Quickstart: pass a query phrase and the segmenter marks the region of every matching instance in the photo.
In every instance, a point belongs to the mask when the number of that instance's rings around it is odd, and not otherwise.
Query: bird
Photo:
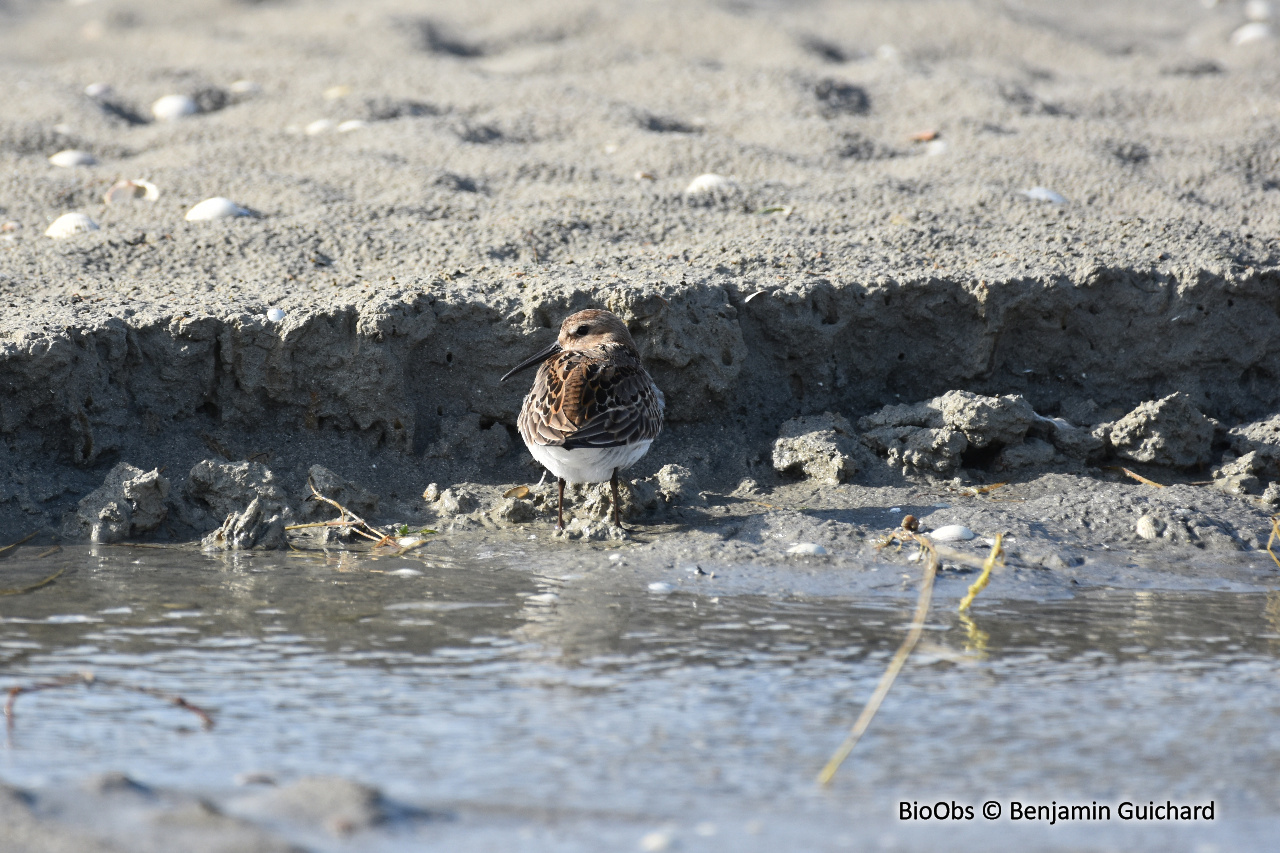
[[[524,399],[517,423],[522,439],[533,457],[558,479],[557,530],[563,530],[564,483],[611,483],[613,524],[620,526],[618,474],[642,458],[661,431],[666,399],[643,366],[639,352],[625,324],[614,313],[596,308],[576,312],[563,321],[556,341],[511,369],[499,382],[538,365],[532,389]]]

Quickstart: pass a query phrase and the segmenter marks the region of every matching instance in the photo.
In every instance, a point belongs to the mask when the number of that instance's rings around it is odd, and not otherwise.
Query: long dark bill
[[[501,377],[500,382],[504,382],[512,376],[533,366],[540,364],[555,355],[562,351],[558,341],[552,343],[550,346],[534,355],[517,366]]]

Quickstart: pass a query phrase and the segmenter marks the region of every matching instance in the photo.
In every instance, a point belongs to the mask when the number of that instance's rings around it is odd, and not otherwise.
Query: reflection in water
[[[79,779],[96,770],[122,770],[151,783],[224,790],[239,773],[265,771],[283,777],[320,772],[354,776],[413,801],[610,810],[675,819],[695,803],[708,814],[775,817],[842,831],[855,827],[859,809],[885,814],[896,797],[986,797],[1216,799],[1224,814],[1274,814],[1273,781],[1280,769],[1280,694],[1274,688],[1280,627],[1278,593],[1093,592],[1050,602],[982,599],[968,618],[935,610],[921,646],[830,795],[818,794],[811,780],[871,691],[909,622],[913,599],[852,600],[822,596],[716,595],[712,586],[660,596],[603,570],[565,572],[538,555],[492,549],[481,556],[451,552],[442,544],[408,558],[372,560],[347,553],[219,556],[164,549],[71,549],[42,561],[8,560],[9,577],[47,574],[58,559],[71,570],[40,594],[0,599],[0,686],[82,670],[178,694],[216,710],[217,728],[199,733],[181,712],[137,695],[77,689],[24,696],[9,745],[0,755],[0,780],[29,785]]]

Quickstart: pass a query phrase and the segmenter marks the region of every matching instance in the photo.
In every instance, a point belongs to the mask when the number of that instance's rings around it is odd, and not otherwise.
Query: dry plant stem
[[[300,525],[287,527],[286,529],[299,529],[310,526],[321,526],[348,527],[355,533],[378,544],[382,544],[387,539],[388,535],[369,524],[360,517],[347,509],[336,501],[325,496],[318,492],[313,482],[309,478],[308,485],[313,498],[332,506],[340,512],[340,518],[330,522],[325,522],[314,525]]]
[[[1273,550],[1273,545],[1280,536],[1280,514],[1271,516],[1272,528],[1266,548],[1268,553],[1279,568],[1280,566],[1280,559]]]
[[[931,599],[939,558],[933,543],[925,536],[896,530],[894,537],[917,542],[926,555],[926,559],[916,608],[910,630],[895,654],[872,695],[844,741],[831,757],[818,776],[818,784],[827,786],[869,726],[897,676],[922,634]]]
[[[7,596],[23,594],[37,590],[52,583],[66,571],[66,566],[40,581],[25,587],[7,588],[0,589],[0,596]]]
[[[1003,565],[1003,552],[1002,543],[1004,534],[997,534],[990,553],[983,563],[981,574],[969,588],[967,593],[958,606],[958,610],[962,615],[969,608],[975,598],[988,584],[991,572],[998,561]]]
[[[7,546],[0,547],[0,555],[3,555],[32,539],[37,535],[38,531],[36,531],[29,534],[23,538]]]
[[[187,701],[181,696],[166,693],[155,689],[126,684],[115,680],[96,678],[92,672],[81,672],[44,682],[15,686],[8,689],[8,697],[4,707],[4,715],[11,731],[15,720],[14,709],[18,696],[24,693],[29,693],[81,684],[88,686],[101,685],[129,691],[153,697],[194,713],[201,721],[204,728],[209,729],[213,727],[214,721],[210,712]]]
[[[1120,467],[1119,470],[1133,479],[1145,485],[1157,488],[1164,488],[1164,485],[1144,477],[1124,467]]]

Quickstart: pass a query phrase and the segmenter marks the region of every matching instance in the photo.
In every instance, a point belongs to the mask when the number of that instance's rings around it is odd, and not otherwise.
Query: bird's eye
[[[585,336],[589,331],[589,326],[585,324],[578,326],[574,331],[573,335],[580,337]]]

